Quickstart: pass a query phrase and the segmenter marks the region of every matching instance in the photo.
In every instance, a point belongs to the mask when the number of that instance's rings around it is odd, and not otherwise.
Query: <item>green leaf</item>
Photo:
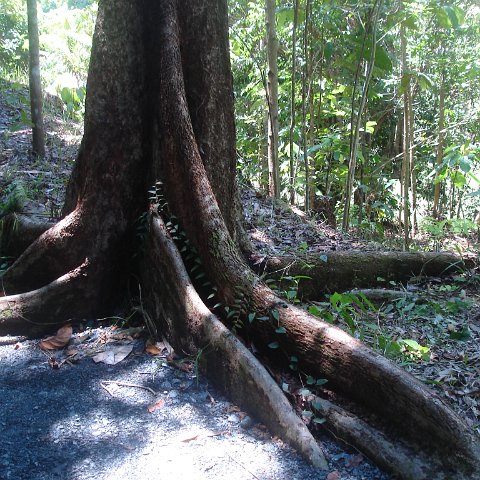
[[[286,333],[286,329],[284,327],[280,327],[276,329],[275,332],[279,334],[284,334]]]
[[[323,418],[317,417],[316,416],[313,420],[314,423],[318,424],[322,424],[326,422],[327,420],[326,418],[322,417]]]
[[[386,72],[391,72],[393,68],[393,64],[391,59],[389,55],[385,49],[381,45],[377,45],[375,51],[374,66]],[[369,61],[371,56],[371,47],[367,46],[364,50],[363,56],[365,60]]]
[[[458,171],[454,171],[451,177],[455,187],[460,189],[464,187],[466,184],[466,179],[464,175],[460,172]]]
[[[311,391],[309,389],[305,388],[300,388],[297,393],[303,397],[307,397],[307,396],[311,395]]]
[[[306,380],[306,383],[309,385],[313,385],[315,384],[315,380],[312,376],[308,376]]]
[[[326,42],[324,48],[324,57],[326,60],[330,60],[332,58],[334,51],[334,46],[333,42]]]
[[[433,80],[427,75],[423,73],[420,72],[416,74],[417,80],[419,85],[422,90],[429,90],[434,84]]]
[[[294,8],[291,6],[278,7],[276,13],[277,23],[278,27],[285,27],[289,24],[293,24],[294,18]],[[304,9],[300,7],[298,9],[297,24],[300,24],[304,22]]]
[[[417,23],[418,19],[417,15],[413,14],[411,14],[402,21],[404,22],[402,22],[405,27],[410,29],[413,30],[417,30],[418,26]]]
[[[288,392],[289,390],[289,384],[285,383],[282,383],[282,389],[284,392]]]
[[[319,256],[319,258],[322,262],[327,263],[328,261],[328,256],[325,254],[323,254]]]
[[[461,331],[449,331],[449,337],[454,340],[461,341],[466,341],[471,338],[471,334],[470,330],[468,326],[464,326]]]
[[[279,321],[279,314],[278,310],[274,309],[272,309],[271,312],[271,314],[275,320]]]
[[[268,347],[272,349],[278,349],[280,346],[279,342],[274,341],[276,342],[272,342],[268,344]]]
[[[302,416],[306,418],[309,418],[313,417],[313,413],[312,412],[307,410],[303,410],[302,412]]]
[[[251,324],[255,318],[255,315],[257,314],[253,313],[249,313],[248,318],[248,320]]]
[[[319,379],[317,379],[316,384],[317,386],[321,386],[326,384],[327,382],[328,384],[328,380],[323,378]]]
[[[310,305],[308,308],[308,312],[313,315],[317,317],[322,317],[322,311],[318,306],[314,305]]]
[[[411,349],[417,351],[418,351],[421,349],[421,345],[419,343],[412,339],[407,339],[400,341]]]

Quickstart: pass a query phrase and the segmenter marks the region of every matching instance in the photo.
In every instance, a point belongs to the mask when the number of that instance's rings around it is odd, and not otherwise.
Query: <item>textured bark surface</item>
[[[39,50],[39,34],[37,14],[37,0],[27,0],[28,33],[29,45],[29,83],[32,125],[32,152],[42,157],[45,155],[45,134],[43,116],[43,102],[40,71]]]
[[[299,293],[305,297],[314,299],[325,293],[372,286],[389,285],[389,281],[406,282],[413,277],[422,276],[439,276],[461,272],[470,266],[469,261],[451,253],[428,253],[384,252],[341,251],[320,253],[314,256],[300,257],[287,256],[279,257],[267,257],[261,264],[253,266],[258,273],[270,272],[279,279],[282,275],[301,276],[307,276],[311,279],[302,279],[299,286]],[[379,282],[378,277],[384,279]]]
[[[319,449],[286,404],[284,397],[247,350],[205,307],[201,298],[214,291],[215,301],[234,311],[240,332],[262,352],[273,339],[281,341],[280,356],[298,355],[301,370],[328,379],[335,391],[360,405],[362,418],[376,437],[377,452],[373,458],[402,478],[433,478],[472,479],[480,475],[478,442],[458,418],[427,388],[347,334],[287,304],[264,285],[243,260],[237,243],[241,236],[235,189],[231,81],[228,65],[226,4],[221,0],[160,0],[153,5],[146,1],[106,0],[100,3],[89,77],[84,137],[68,191],[63,220],[40,236],[20,257],[3,278],[8,296],[0,299],[0,333],[37,334],[65,320],[73,321],[105,314],[125,292],[134,252],[133,233],[136,228],[145,242],[136,246],[143,259],[140,271],[143,314],[149,326],[165,334],[178,351],[205,357],[204,365],[223,389],[253,415],[258,415],[313,462],[324,467]],[[391,446],[399,438],[413,446],[411,463],[403,467],[404,452],[395,459]],[[157,180],[161,181],[155,203],[150,205],[149,225],[135,223],[148,208],[147,189]],[[180,259],[173,240],[201,267],[202,281],[197,273],[192,283],[187,273],[188,261]],[[369,451],[370,436],[360,434],[350,436],[360,450]],[[412,463],[420,465],[426,456],[436,459],[428,469],[412,470]],[[247,314],[267,317],[270,321],[254,321],[248,329]],[[288,333],[278,338],[275,329],[282,325]],[[165,228],[167,224],[173,233],[170,238]]]

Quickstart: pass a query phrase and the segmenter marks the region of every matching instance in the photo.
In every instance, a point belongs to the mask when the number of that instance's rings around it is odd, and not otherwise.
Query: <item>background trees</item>
[[[308,183],[305,176],[311,172],[314,195],[330,195],[335,201],[337,217],[342,218],[344,230],[350,225],[381,234],[385,220],[407,222],[416,228],[418,221],[433,215],[442,219],[472,219],[479,185],[478,129],[479,89],[474,80],[479,71],[478,56],[478,8],[470,2],[453,2],[439,6],[436,2],[326,2],[298,1],[298,18],[295,24],[295,2],[277,2],[277,32],[279,43],[279,166],[283,195],[286,199],[293,170],[294,202],[304,207]],[[230,1],[232,55],[236,96],[239,163],[243,176],[261,186],[266,140],[263,120],[265,113],[262,73],[266,60],[264,53],[265,31],[262,9],[258,2]],[[292,110],[296,114],[292,129]],[[407,238],[411,233],[411,228],[406,227]],[[354,204],[350,213],[350,199]],[[358,141],[349,141],[358,135]]]

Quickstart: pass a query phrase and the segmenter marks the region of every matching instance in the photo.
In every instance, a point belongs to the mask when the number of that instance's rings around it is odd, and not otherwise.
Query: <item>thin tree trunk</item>
[[[310,171],[308,151],[307,126],[307,109],[309,98],[311,91],[308,91],[307,85],[311,82],[310,73],[309,44],[308,39],[310,16],[311,0],[306,1],[303,43],[304,64],[302,75],[302,144],[304,164],[305,174],[305,183],[304,208],[307,213],[310,209]]]
[[[410,90],[409,101],[409,131],[410,135],[409,146],[409,160],[410,164],[411,184],[411,195],[412,201],[411,206],[413,218],[412,219],[412,235],[416,235],[418,230],[417,207],[417,189],[416,168],[415,157],[414,134],[414,123],[413,100],[413,94]]]
[[[278,119],[278,42],[276,32],[276,0],[266,0],[266,18],[267,40],[267,91],[268,113],[268,175],[269,195],[277,199],[280,197],[279,170],[278,157],[279,128]]]
[[[358,146],[361,123],[364,109],[367,101],[369,85],[372,76],[375,59],[376,47],[376,39],[378,15],[382,2],[381,0],[376,0],[372,10],[372,14],[370,22],[372,26],[372,35],[371,54],[369,60],[360,103],[356,117],[355,126],[351,125],[352,132],[351,134],[349,163],[345,194],[344,210],[343,215],[342,229],[347,232],[349,228],[351,199],[356,167],[356,158]],[[353,114],[353,93],[352,98],[352,118]],[[366,40],[367,32],[365,32],[365,42]],[[360,57],[359,62],[362,62]]]
[[[32,150],[33,154],[41,157],[45,157],[45,138],[43,116],[43,103],[41,83],[39,53],[39,40],[37,10],[37,0],[27,0],[28,26],[29,50],[29,81],[32,125],[32,132],[33,136],[32,143]]]
[[[295,118],[295,95],[296,73],[296,44],[297,32],[298,16],[299,0],[294,0],[294,15],[292,37],[292,53],[291,76],[291,86],[290,109],[289,145],[289,199],[291,204],[295,204],[295,168],[294,145],[294,135],[296,119]]]
[[[404,81],[403,104],[403,142],[402,183],[403,187],[402,191],[403,197],[403,212],[404,234],[404,250],[408,250],[409,246],[409,204],[410,158],[410,147],[409,102],[410,80]],[[406,29],[404,24],[402,23],[400,30],[401,51],[402,71],[402,78],[405,79],[407,75],[406,42]]]
[[[438,140],[436,158],[436,162],[437,172],[435,178],[434,198],[432,216],[438,220],[441,216],[440,196],[441,190],[441,182],[439,179],[439,168],[443,161],[443,152],[445,136],[445,73],[443,72],[441,76],[441,79],[439,95],[439,105],[438,136]]]

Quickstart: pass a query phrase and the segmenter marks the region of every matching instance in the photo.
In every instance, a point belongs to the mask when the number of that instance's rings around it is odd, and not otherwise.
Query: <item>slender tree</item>
[[[268,125],[268,185],[269,195],[277,199],[280,197],[279,166],[278,159],[279,126],[278,119],[278,41],[276,33],[276,0],[266,0],[266,18],[267,40],[267,73],[266,77],[267,85]]]
[[[440,203],[441,189],[440,173],[439,169],[443,161],[444,152],[445,130],[445,72],[442,72],[439,91],[438,125],[438,137],[436,153],[436,162],[437,172],[435,178],[433,212],[433,217],[437,219],[440,217],[441,213]]]
[[[294,136],[296,120],[296,109],[295,105],[296,91],[295,93],[296,85],[296,67],[297,57],[296,53],[297,47],[297,32],[298,20],[299,0],[294,0],[293,6],[294,14],[292,32],[292,48],[291,79],[290,102],[290,115],[289,138],[289,200],[291,204],[295,204],[295,178],[296,174],[294,148]]]
[[[345,193],[345,198],[342,227],[344,231],[348,231],[350,219],[350,207],[356,168],[356,164],[361,124],[364,111],[367,100],[370,81],[372,77],[377,43],[377,25],[379,12],[382,2],[381,0],[377,0],[372,8],[370,19],[371,31],[371,39],[370,56],[366,70],[365,78],[359,105],[358,110],[354,117],[355,93],[355,87],[352,96],[352,107],[349,162]],[[362,47],[362,54],[359,60],[359,67],[363,61],[363,45]],[[368,32],[366,30],[364,40],[365,43]],[[360,68],[357,68],[357,80]],[[355,116],[355,124],[352,123]]]
[[[32,152],[36,155],[43,157],[45,154],[45,138],[43,116],[43,101],[41,83],[39,53],[39,39],[37,13],[37,0],[27,0],[28,31],[29,47],[29,81],[31,110],[32,128],[33,137],[32,142]]]
[[[409,200],[410,188],[410,150],[411,146],[410,113],[410,76],[409,76],[406,53],[406,28],[403,22],[400,28],[401,52],[402,74],[403,98],[403,144],[402,167],[402,182],[403,204],[404,245],[404,249],[408,251],[410,238],[409,234],[410,216]]]

